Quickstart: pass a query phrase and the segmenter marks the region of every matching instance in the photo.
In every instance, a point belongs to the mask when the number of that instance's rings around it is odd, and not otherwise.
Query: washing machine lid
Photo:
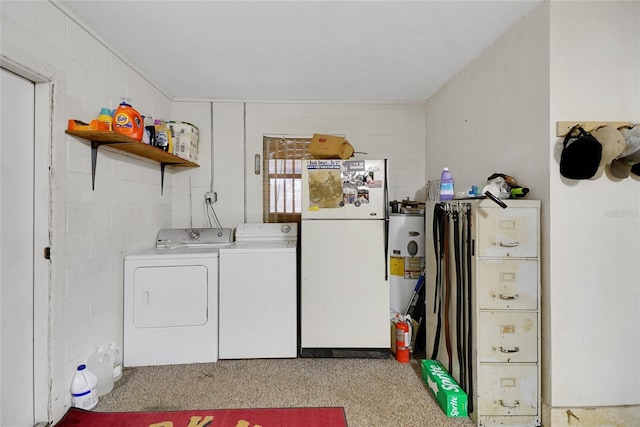
[[[233,241],[233,233],[231,228],[203,228],[199,229],[193,228],[185,229],[161,229],[158,233],[156,241],[156,248],[163,249],[175,249],[187,247],[190,248],[209,248],[224,247],[230,245]]]
[[[213,247],[181,246],[183,247],[171,248],[151,248],[128,254],[125,257],[125,261],[152,260],[161,260],[165,261],[170,259],[173,260],[189,259],[189,260],[218,258],[221,247]]]
[[[297,241],[298,227],[297,223],[246,223],[237,225],[236,230],[236,242],[282,242]]]
[[[237,241],[227,247],[219,249],[219,253],[225,255],[231,253],[235,254],[242,253],[296,253],[297,249],[297,241],[289,240],[291,241]]]

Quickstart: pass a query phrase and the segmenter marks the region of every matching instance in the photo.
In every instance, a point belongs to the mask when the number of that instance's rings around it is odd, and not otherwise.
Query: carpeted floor
[[[123,378],[117,382],[110,393],[100,398],[94,411],[158,411],[237,408],[321,407],[336,406],[344,407],[349,427],[376,427],[399,426],[407,427],[474,426],[470,418],[447,418],[422,382],[419,360],[415,359],[409,364],[400,364],[394,359],[330,359],[298,358],[286,359],[223,360],[216,363],[129,368],[124,369]]]

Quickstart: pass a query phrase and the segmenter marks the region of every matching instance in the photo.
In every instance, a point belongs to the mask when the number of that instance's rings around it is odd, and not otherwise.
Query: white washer
[[[239,224],[236,229],[236,241],[231,247],[220,249],[219,335],[219,359],[277,358],[295,358],[297,354],[297,235],[298,227],[296,223],[273,223],[271,224]]]
[[[232,229],[166,229],[159,232],[155,248],[126,256],[124,263],[124,331],[123,366],[142,366],[214,362],[218,360],[218,314],[218,249],[232,244]]]

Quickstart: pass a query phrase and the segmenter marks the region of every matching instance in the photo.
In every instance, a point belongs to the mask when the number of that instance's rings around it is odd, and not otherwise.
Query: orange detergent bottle
[[[130,137],[139,141],[142,140],[144,129],[142,116],[131,106],[128,99],[124,98],[116,110],[113,119],[113,129],[114,131]]]

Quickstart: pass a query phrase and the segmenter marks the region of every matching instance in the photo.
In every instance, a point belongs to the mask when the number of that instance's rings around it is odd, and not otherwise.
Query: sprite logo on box
[[[439,361],[435,360],[422,360],[422,375],[423,379],[445,413],[449,417],[464,417],[468,416],[467,407],[468,398],[465,392],[456,381],[452,378]]]

